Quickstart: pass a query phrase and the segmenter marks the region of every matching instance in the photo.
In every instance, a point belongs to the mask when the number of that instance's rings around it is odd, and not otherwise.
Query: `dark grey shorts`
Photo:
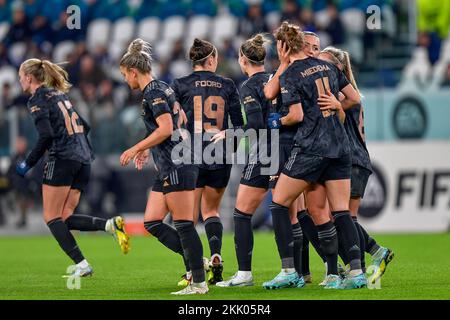
[[[351,198],[363,198],[369,177],[370,176],[372,172],[369,170],[363,167],[357,165],[353,165],[351,169]]]

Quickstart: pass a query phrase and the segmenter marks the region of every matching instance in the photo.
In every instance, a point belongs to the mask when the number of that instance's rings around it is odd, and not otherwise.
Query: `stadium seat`
[[[68,41],[63,41],[57,44],[56,45],[53,50],[53,61],[57,63],[62,62],[66,60],[69,53],[73,52],[75,48],[75,44],[73,41],[67,40]]]
[[[106,46],[109,39],[109,35],[111,24],[109,20],[105,19],[98,19],[93,21],[88,25],[87,36],[87,46],[88,50],[92,51],[98,46]]]
[[[0,23],[0,42],[2,42],[7,33],[8,33],[10,25],[8,22],[4,22]]]
[[[14,65],[19,66],[23,61],[26,53],[27,47],[26,43],[24,42],[16,42],[11,45],[8,51],[8,56],[10,60]]]
[[[9,83],[11,86],[12,92],[11,92],[13,96],[14,96],[20,93],[20,88],[18,84],[18,80],[17,71],[14,67],[10,66],[4,66],[0,68],[0,91],[2,90],[5,83]]]
[[[366,20],[364,12],[358,9],[348,9],[343,11],[342,10],[340,17],[346,31],[354,35],[362,35],[365,29],[365,24]]]
[[[185,23],[185,18],[181,16],[173,16],[168,18],[163,22],[162,31],[162,35],[161,39],[164,41],[165,40],[169,40],[173,41],[178,39],[182,37],[184,33]]]
[[[151,17],[149,18],[143,19],[139,24],[137,32],[137,37],[138,37],[152,44],[159,38],[160,28],[161,22],[159,18],[155,17]]]
[[[169,69],[174,78],[178,78],[189,74],[192,70],[189,64],[184,60],[177,60],[173,62],[172,62]]]
[[[131,18],[127,17],[118,20],[113,24],[111,36],[110,38],[108,51],[111,57],[112,61],[118,61],[125,51],[131,40],[134,35],[135,25],[135,21]]]
[[[112,28],[111,41],[112,42],[118,42],[122,44],[127,43],[131,40],[134,35],[135,27],[135,21],[131,18],[129,17],[125,17],[120,19],[115,22]]]
[[[207,39],[209,36],[210,32],[211,18],[205,15],[197,15],[193,17],[188,21],[187,26],[187,33],[186,37],[190,39],[199,38],[203,39]]]
[[[155,42],[154,51],[159,60],[164,59],[170,58],[170,54],[172,50],[173,46],[173,42],[174,41],[165,39],[166,40],[161,40],[156,43]]]
[[[268,26],[270,31],[272,31],[279,27],[280,23],[281,15],[279,11],[273,11],[269,13],[265,16],[266,25],[267,24]]]
[[[330,23],[330,17],[327,11],[328,10],[321,10],[314,13],[314,18],[316,25],[322,29],[326,29]]]
[[[237,32],[238,22],[235,16],[229,15],[221,15],[214,18],[212,39],[214,43],[218,43],[223,41],[223,39],[231,38],[235,36]]]

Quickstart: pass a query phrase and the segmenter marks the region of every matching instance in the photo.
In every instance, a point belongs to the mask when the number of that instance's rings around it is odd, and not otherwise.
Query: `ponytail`
[[[68,92],[71,86],[71,85],[68,81],[68,75],[66,71],[56,64],[55,64],[48,60],[33,59],[29,59],[21,64],[20,69],[26,74],[33,75],[38,82],[43,83],[47,86],[63,92]]]

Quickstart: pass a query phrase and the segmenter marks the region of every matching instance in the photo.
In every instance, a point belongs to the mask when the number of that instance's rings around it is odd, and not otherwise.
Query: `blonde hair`
[[[304,44],[305,43],[304,38],[304,34],[299,26],[290,23],[285,20],[275,32],[274,36],[275,36],[276,40],[280,40],[287,44],[288,48],[290,48],[292,53],[296,53],[303,50]]]
[[[240,50],[241,54],[247,58],[252,64],[260,65],[264,65],[264,60],[266,56],[266,49],[264,45],[271,42],[270,40],[265,37],[265,35],[260,33],[251,38],[247,40],[241,45]]]
[[[333,62],[337,67],[337,63],[342,65],[343,67],[343,72],[349,81],[357,92],[360,93],[355,80],[352,69],[349,54],[347,51],[330,46],[329,46],[322,50],[323,53],[329,53],[332,58]]]
[[[126,53],[125,53],[120,61],[120,65],[129,69],[134,68],[144,74],[151,72],[152,56],[152,49],[151,45],[147,42],[139,38],[137,38],[131,42]]]
[[[64,69],[48,60],[42,60],[33,58],[25,61],[21,64],[20,69],[25,74],[33,75],[38,82],[43,83],[47,86],[51,87],[63,92],[68,92],[71,86],[71,85],[68,81],[68,73]]]

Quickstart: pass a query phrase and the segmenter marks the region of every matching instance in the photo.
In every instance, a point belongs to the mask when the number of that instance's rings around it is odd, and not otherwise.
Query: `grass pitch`
[[[231,299],[259,300],[270,299],[297,300],[314,299],[352,300],[365,299],[450,299],[450,234],[380,235],[375,237],[378,242],[393,249],[396,254],[382,279],[381,290],[325,290],[316,285],[324,278],[324,266],[312,247],[310,251],[313,283],[301,289],[292,288],[272,291],[262,289],[262,282],[272,278],[279,272],[280,264],[273,233],[256,233],[253,261],[253,272],[256,286],[240,288],[222,288],[211,286],[209,294],[205,296],[187,296],[177,297],[169,294],[179,289],[176,285],[184,270],[181,258],[167,249],[155,239],[150,237],[132,237],[132,249],[128,255],[123,255],[111,237],[104,234],[75,234],[80,247],[94,269],[94,277],[81,279],[81,288],[72,290],[67,289],[67,279],[61,278],[71,262],[62,252],[53,238],[49,236],[37,237],[8,237],[0,238],[0,246],[2,270],[0,274],[0,299],[162,299],[166,300]],[[232,234],[226,234],[224,238],[223,248],[224,272],[225,279],[231,276],[237,268]],[[205,252],[210,253],[203,234],[202,238]],[[367,256],[367,265],[372,260]]]

